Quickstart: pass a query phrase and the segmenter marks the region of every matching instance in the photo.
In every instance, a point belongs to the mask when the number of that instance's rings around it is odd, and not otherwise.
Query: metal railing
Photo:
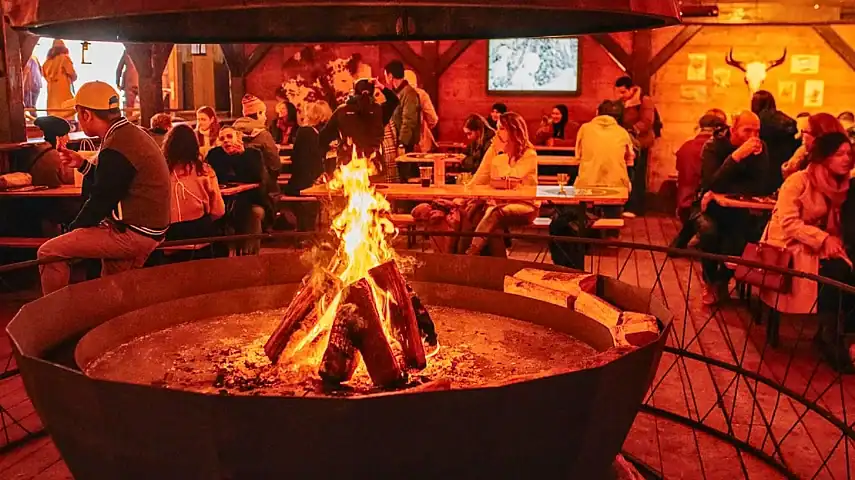
[[[514,243],[512,258],[544,261],[549,257],[543,253],[548,243],[558,248],[585,248],[584,270],[648,289],[675,313],[674,323],[659,370],[624,447],[627,455],[661,477],[698,478],[718,477],[747,478],[769,473],[790,478],[826,478],[851,480],[855,475],[855,392],[855,378],[833,370],[813,348],[812,334],[822,314],[782,317],[778,326],[782,345],[773,349],[766,340],[770,306],[734,287],[730,292],[732,300],[710,309],[701,305],[701,279],[699,261],[705,259],[743,265],[815,281],[821,294],[829,288],[840,297],[855,296],[855,288],[836,280],[793,270],[771,267],[737,258],[631,242],[526,234],[493,234],[493,238],[510,238]],[[197,239],[164,244],[162,248],[200,243],[239,242],[252,239],[293,240],[321,239],[325,234],[292,232]],[[475,237],[479,234],[412,231],[405,233],[417,238],[417,248],[426,249],[430,244],[423,236]],[[34,267],[40,262],[34,261],[0,266],[0,278],[9,272]],[[842,322],[855,313],[842,300],[835,312],[826,312]],[[663,238],[677,232],[660,232]]]

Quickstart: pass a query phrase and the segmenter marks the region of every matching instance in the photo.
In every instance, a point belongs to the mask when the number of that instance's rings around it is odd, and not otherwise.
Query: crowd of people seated
[[[855,250],[855,230],[848,232],[846,225],[855,222],[855,202],[850,188],[853,169],[851,124],[844,125],[852,115],[847,111],[836,117],[827,113],[799,114],[795,120],[779,110],[771,93],[760,90],[753,95],[750,109],[735,116],[731,126],[724,112],[710,109],[699,121],[697,137],[687,141],[677,152],[678,188],[677,213],[684,227],[672,245],[679,247],[694,246],[707,253],[741,256],[750,241],[786,249],[792,257],[790,268],[803,272],[824,275],[850,284],[854,281],[851,258]],[[793,278],[791,287],[783,293],[769,289],[761,290],[761,300],[778,314],[818,314],[820,325],[814,340],[825,358],[841,371],[852,371],[853,351],[849,351],[838,330],[855,328],[852,318],[844,318],[845,325],[837,325],[842,304],[855,308],[855,300],[829,288],[821,289],[811,279]],[[704,285],[702,298],[703,304],[713,306],[729,299],[729,283],[734,274],[733,266],[705,258],[702,263]],[[760,210],[724,206],[726,198],[747,199],[771,196],[776,199],[771,215]]]

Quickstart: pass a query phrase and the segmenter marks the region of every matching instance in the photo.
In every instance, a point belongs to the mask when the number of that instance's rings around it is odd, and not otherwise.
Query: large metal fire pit
[[[625,310],[652,313],[666,326],[659,340],[598,367],[496,387],[354,398],[311,398],[209,395],[93,379],[82,374],[72,360],[57,360],[57,348],[71,345],[86,332],[122,316],[123,330],[110,329],[113,342],[182,322],[285,305],[305,272],[295,255],[268,255],[200,261],[143,270],[73,286],[26,305],[7,327],[19,354],[19,366],[29,395],[74,476],[79,479],[364,478],[603,478],[621,447],[656,370],[671,322],[671,313],[649,293],[608,278],[599,278],[598,294]],[[420,263],[412,277],[414,287],[428,304],[457,307],[515,318],[566,332],[603,352],[613,344],[607,330],[595,321],[559,306],[502,293],[503,277],[526,267],[561,270],[547,265],[488,258],[418,254]]]

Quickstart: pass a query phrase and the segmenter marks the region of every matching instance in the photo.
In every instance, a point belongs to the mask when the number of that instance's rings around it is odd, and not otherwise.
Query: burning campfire
[[[327,384],[338,385],[348,382],[354,375],[361,361],[374,384],[379,387],[393,387],[407,382],[407,370],[422,370],[428,365],[424,344],[438,347],[434,325],[429,314],[400,271],[395,252],[388,242],[398,233],[389,218],[390,204],[370,184],[371,165],[367,159],[355,158],[350,163],[339,168],[329,186],[331,190],[340,190],[348,203],[332,223],[332,230],[339,242],[335,254],[326,266],[315,264],[288,307],[282,320],[264,346],[264,351],[272,363],[292,362],[296,368],[306,363],[319,366],[319,375]],[[298,339],[297,332],[307,332]]]

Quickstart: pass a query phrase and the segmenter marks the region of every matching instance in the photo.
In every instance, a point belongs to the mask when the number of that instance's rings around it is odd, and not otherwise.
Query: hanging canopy
[[[92,0],[81,2],[62,0],[3,0],[7,14],[15,27],[25,28],[38,35],[69,39],[134,42],[208,43],[253,43],[268,42],[422,40],[499,38],[601,33],[658,27],[679,23],[679,11],[674,0],[289,0]]]

